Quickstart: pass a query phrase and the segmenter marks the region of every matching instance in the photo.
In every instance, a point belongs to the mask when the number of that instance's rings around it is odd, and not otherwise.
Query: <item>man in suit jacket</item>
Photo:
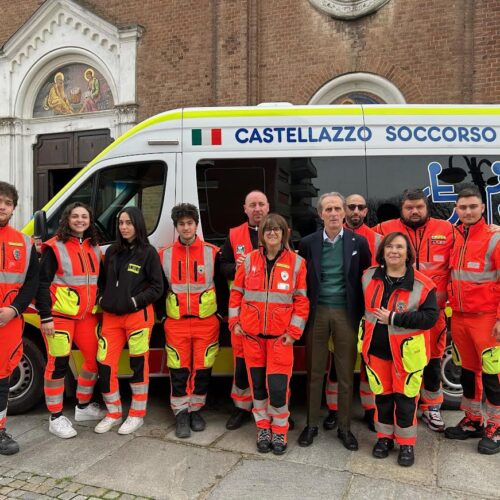
[[[299,246],[299,254],[307,260],[307,283],[310,308],[306,339],[307,361],[307,424],[299,438],[299,445],[309,446],[318,432],[321,409],[322,389],[328,354],[327,342],[332,335],[339,390],[338,399],[338,435],[344,446],[350,450],[356,450],[359,444],[350,430],[352,407],[353,377],[357,352],[356,348],[358,327],[364,311],[364,302],[361,281],[363,271],[370,266],[371,256],[367,240],[343,226],[345,214],[345,199],[339,192],[322,194],[318,202],[318,212],[325,228],[303,238]]]

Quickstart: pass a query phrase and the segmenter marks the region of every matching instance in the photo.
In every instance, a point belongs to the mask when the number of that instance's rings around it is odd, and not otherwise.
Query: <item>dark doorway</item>
[[[112,142],[109,129],[40,135],[34,149],[34,210],[40,209],[83,167]]]

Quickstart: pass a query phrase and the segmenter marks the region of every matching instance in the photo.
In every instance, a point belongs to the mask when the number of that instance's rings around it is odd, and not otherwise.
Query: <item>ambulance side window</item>
[[[163,201],[167,169],[166,165],[160,162],[150,162],[152,163],[129,164],[108,168],[99,172],[97,185],[95,209],[96,223],[104,242],[114,241],[116,237],[116,218],[120,210],[125,207],[132,206],[139,208],[142,212],[145,218],[148,234],[152,233],[158,222]]]
[[[219,245],[224,242],[229,228],[243,223],[246,219],[243,209],[244,196],[251,190],[260,190],[266,194],[270,204],[270,210],[281,214],[288,222],[292,229],[291,239],[295,244],[303,237],[315,231],[320,225],[316,207],[318,197],[325,192],[336,191],[343,193],[358,192],[362,194],[366,193],[366,172],[365,157],[355,156],[314,158],[305,157],[214,159],[199,161],[196,168],[197,175],[198,197],[204,239]]]
[[[133,164],[119,165],[103,169],[95,173],[69,196],[64,202],[61,207],[48,218],[49,237],[53,236],[57,229],[62,212],[67,205],[74,202],[82,202],[92,207],[101,243],[108,243],[114,241],[116,237],[116,217],[121,209],[128,206],[134,206],[140,209],[144,215],[148,234],[152,233],[157,226],[163,202],[166,181],[167,167],[164,163],[157,161]]]
[[[367,156],[367,200],[369,208],[368,225],[374,225],[379,222],[399,216],[399,201],[403,190],[411,188],[422,188],[429,197],[431,216],[456,222],[454,211],[456,196],[461,189],[472,186],[479,188],[486,207],[485,214],[488,222],[500,224],[499,204],[500,200],[500,156],[488,155],[469,156],[461,155],[411,155],[406,156]]]

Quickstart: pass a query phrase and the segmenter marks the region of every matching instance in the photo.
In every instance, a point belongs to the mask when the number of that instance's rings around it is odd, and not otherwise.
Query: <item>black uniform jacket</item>
[[[153,246],[147,245],[142,251],[138,251],[135,247],[115,254],[111,257],[105,256],[104,261],[101,266],[98,284],[100,295],[99,303],[104,311],[119,315],[131,313],[143,308],[157,301],[163,293],[163,287],[162,270],[158,253]]]

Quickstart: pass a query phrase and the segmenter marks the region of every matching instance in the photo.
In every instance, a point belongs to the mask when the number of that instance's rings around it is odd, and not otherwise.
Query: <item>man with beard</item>
[[[450,222],[429,217],[428,199],[421,189],[404,190],[400,207],[400,219],[389,220],[377,225],[374,230],[383,236],[397,231],[407,235],[413,247],[415,255],[415,267],[434,281],[440,313],[438,321],[430,331],[431,347],[431,360],[424,370],[423,381],[419,405],[422,412],[422,419],[431,430],[438,432],[442,432],[446,429],[439,410],[443,401],[442,386],[440,376],[440,364],[446,344],[446,321],[444,311],[447,298],[447,286],[450,274],[449,267],[450,255],[453,244],[453,228]]]
[[[345,220],[344,227],[350,229],[354,232],[363,236],[367,239],[372,259],[371,265],[378,265],[375,259],[376,253],[379,245],[382,240],[382,236],[371,229],[364,222],[367,216],[368,210],[365,198],[359,194],[352,194],[346,197]],[[323,426],[325,430],[331,430],[335,428],[337,424],[338,392],[338,384],[333,352],[334,345],[329,346],[330,350],[329,359],[329,366],[326,384],[326,400],[329,411],[323,422]],[[374,396],[369,386],[364,365],[361,359],[360,374],[360,384],[359,391],[361,403],[364,410],[364,419],[370,430],[375,431],[374,424],[375,401]]]

